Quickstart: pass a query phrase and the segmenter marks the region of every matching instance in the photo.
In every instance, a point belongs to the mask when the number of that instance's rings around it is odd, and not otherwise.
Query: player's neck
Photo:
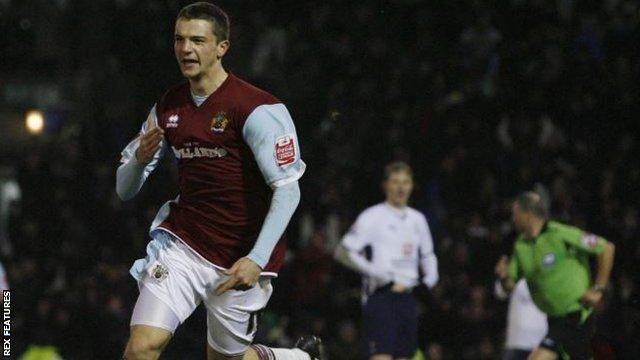
[[[405,209],[407,207],[407,203],[395,202],[392,201],[387,199],[386,202],[387,205],[393,208],[401,210]]]
[[[190,87],[193,94],[200,96],[207,96],[213,93],[226,80],[229,75],[224,69],[220,63],[219,63],[213,67],[210,72],[202,74],[198,79],[189,79]]]

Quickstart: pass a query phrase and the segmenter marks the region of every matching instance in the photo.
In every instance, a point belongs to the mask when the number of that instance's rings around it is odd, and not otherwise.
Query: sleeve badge
[[[293,134],[287,134],[277,138],[275,144],[275,152],[277,164],[281,167],[285,167],[295,162],[296,160],[296,152],[295,139]]]
[[[596,235],[588,233],[585,233],[582,238],[582,241],[584,245],[588,247],[593,248],[597,246],[598,237]]]

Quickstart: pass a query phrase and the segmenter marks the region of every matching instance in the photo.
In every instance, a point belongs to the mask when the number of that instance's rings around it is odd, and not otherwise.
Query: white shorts
[[[256,313],[265,307],[272,293],[271,277],[262,276],[254,287],[246,291],[230,290],[219,296],[215,295],[216,288],[229,278],[221,269],[214,266],[181,241],[163,231],[159,231],[154,234],[154,239],[147,248],[147,259],[137,261],[131,269],[132,274],[139,279],[140,295],[132,316],[131,325],[148,325],[165,329],[173,333],[179,324],[184,322],[203,301],[206,308],[208,340],[209,345],[218,352],[227,355],[242,354],[253,340],[257,328]],[[161,309],[167,309],[163,315]],[[166,314],[170,309],[173,314]]]

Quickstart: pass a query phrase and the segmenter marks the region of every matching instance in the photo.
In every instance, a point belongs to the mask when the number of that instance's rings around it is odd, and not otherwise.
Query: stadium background
[[[492,297],[493,267],[500,254],[509,251],[513,237],[506,204],[515,193],[542,182],[551,192],[554,217],[604,235],[618,246],[611,291],[597,316],[599,358],[637,359],[640,355],[640,283],[638,121],[640,98],[640,15],[637,1],[507,0],[472,1],[313,1],[219,1],[232,18],[232,48],[224,62],[226,68],[275,94],[286,103],[295,119],[308,172],[301,181],[303,199],[290,228],[291,252],[261,325],[257,341],[287,347],[300,334],[314,332],[324,336],[331,359],[359,359],[359,278],[332,261],[332,248],[360,210],[383,199],[379,187],[382,165],[393,159],[407,160],[415,168],[417,185],[412,204],[428,216],[434,235],[442,280],[432,292],[418,289],[423,311],[420,340],[430,359],[496,359],[503,341],[506,305]],[[0,253],[12,290],[12,339],[14,355],[35,344],[54,344],[65,359],[117,359],[122,350],[137,289],[126,269],[144,253],[150,221],[161,203],[177,194],[173,168],[161,166],[135,201],[119,202],[113,188],[121,148],[136,134],[149,109],[168,86],[182,80],[172,54],[172,22],[185,1],[0,0],[0,212]],[[167,351],[166,359],[204,359],[204,315],[201,308],[178,332]],[[27,133],[23,116],[32,108],[44,112],[44,132],[35,135]]]

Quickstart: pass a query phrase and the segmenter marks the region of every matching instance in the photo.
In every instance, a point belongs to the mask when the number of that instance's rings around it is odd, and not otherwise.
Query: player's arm
[[[270,207],[255,244],[250,253],[236,262],[226,273],[232,276],[216,290],[218,295],[231,288],[241,289],[248,288],[256,283],[262,270],[267,264],[276,245],[286,228],[300,201],[300,192],[298,181],[305,171],[306,165],[301,159],[297,137],[293,121],[284,104],[260,105],[249,115],[242,130],[244,141],[251,149],[260,170],[267,184],[273,189],[273,193]]]
[[[509,294],[515,286],[515,282],[520,279],[519,273],[519,269],[518,258],[514,253],[510,258],[505,255],[502,256],[498,262],[495,267],[495,273],[498,279],[496,286],[501,288],[499,290],[505,294]]]
[[[380,269],[367,260],[363,254],[363,250],[369,243],[370,236],[367,234],[367,230],[373,225],[369,223],[373,221],[367,213],[362,213],[347,233],[343,237],[340,244],[334,249],[334,258],[339,262],[348,268],[366,276],[377,279],[382,283],[391,282],[392,278],[391,274]]]
[[[140,134],[132,141],[125,148],[122,152],[121,164],[117,169],[116,192],[122,200],[128,200],[134,197],[140,190],[149,175],[156,167],[165,150],[166,144],[163,135],[163,130],[158,127],[156,115],[155,105],[150,112],[147,119],[143,125]]]
[[[602,298],[603,293],[608,283],[613,265],[614,260],[615,248],[614,244],[599,236],[576,229],[576,234],[573,236],[567,236],[563,238],[566,243],[580,251],[584,252],[592,256],[596,256],[596,273],[593,287],[586,292],[582,298],[583,302],[591,306],[595,306]]]
[[[428,288],[433,288],[439,280],[438,263],[434,250],[432,235],[426,219],[422,215],[422,235],[421,233],[422,241],[420,246],[421,252],[421,256],[420,264],[424,273],[422,281]]]

